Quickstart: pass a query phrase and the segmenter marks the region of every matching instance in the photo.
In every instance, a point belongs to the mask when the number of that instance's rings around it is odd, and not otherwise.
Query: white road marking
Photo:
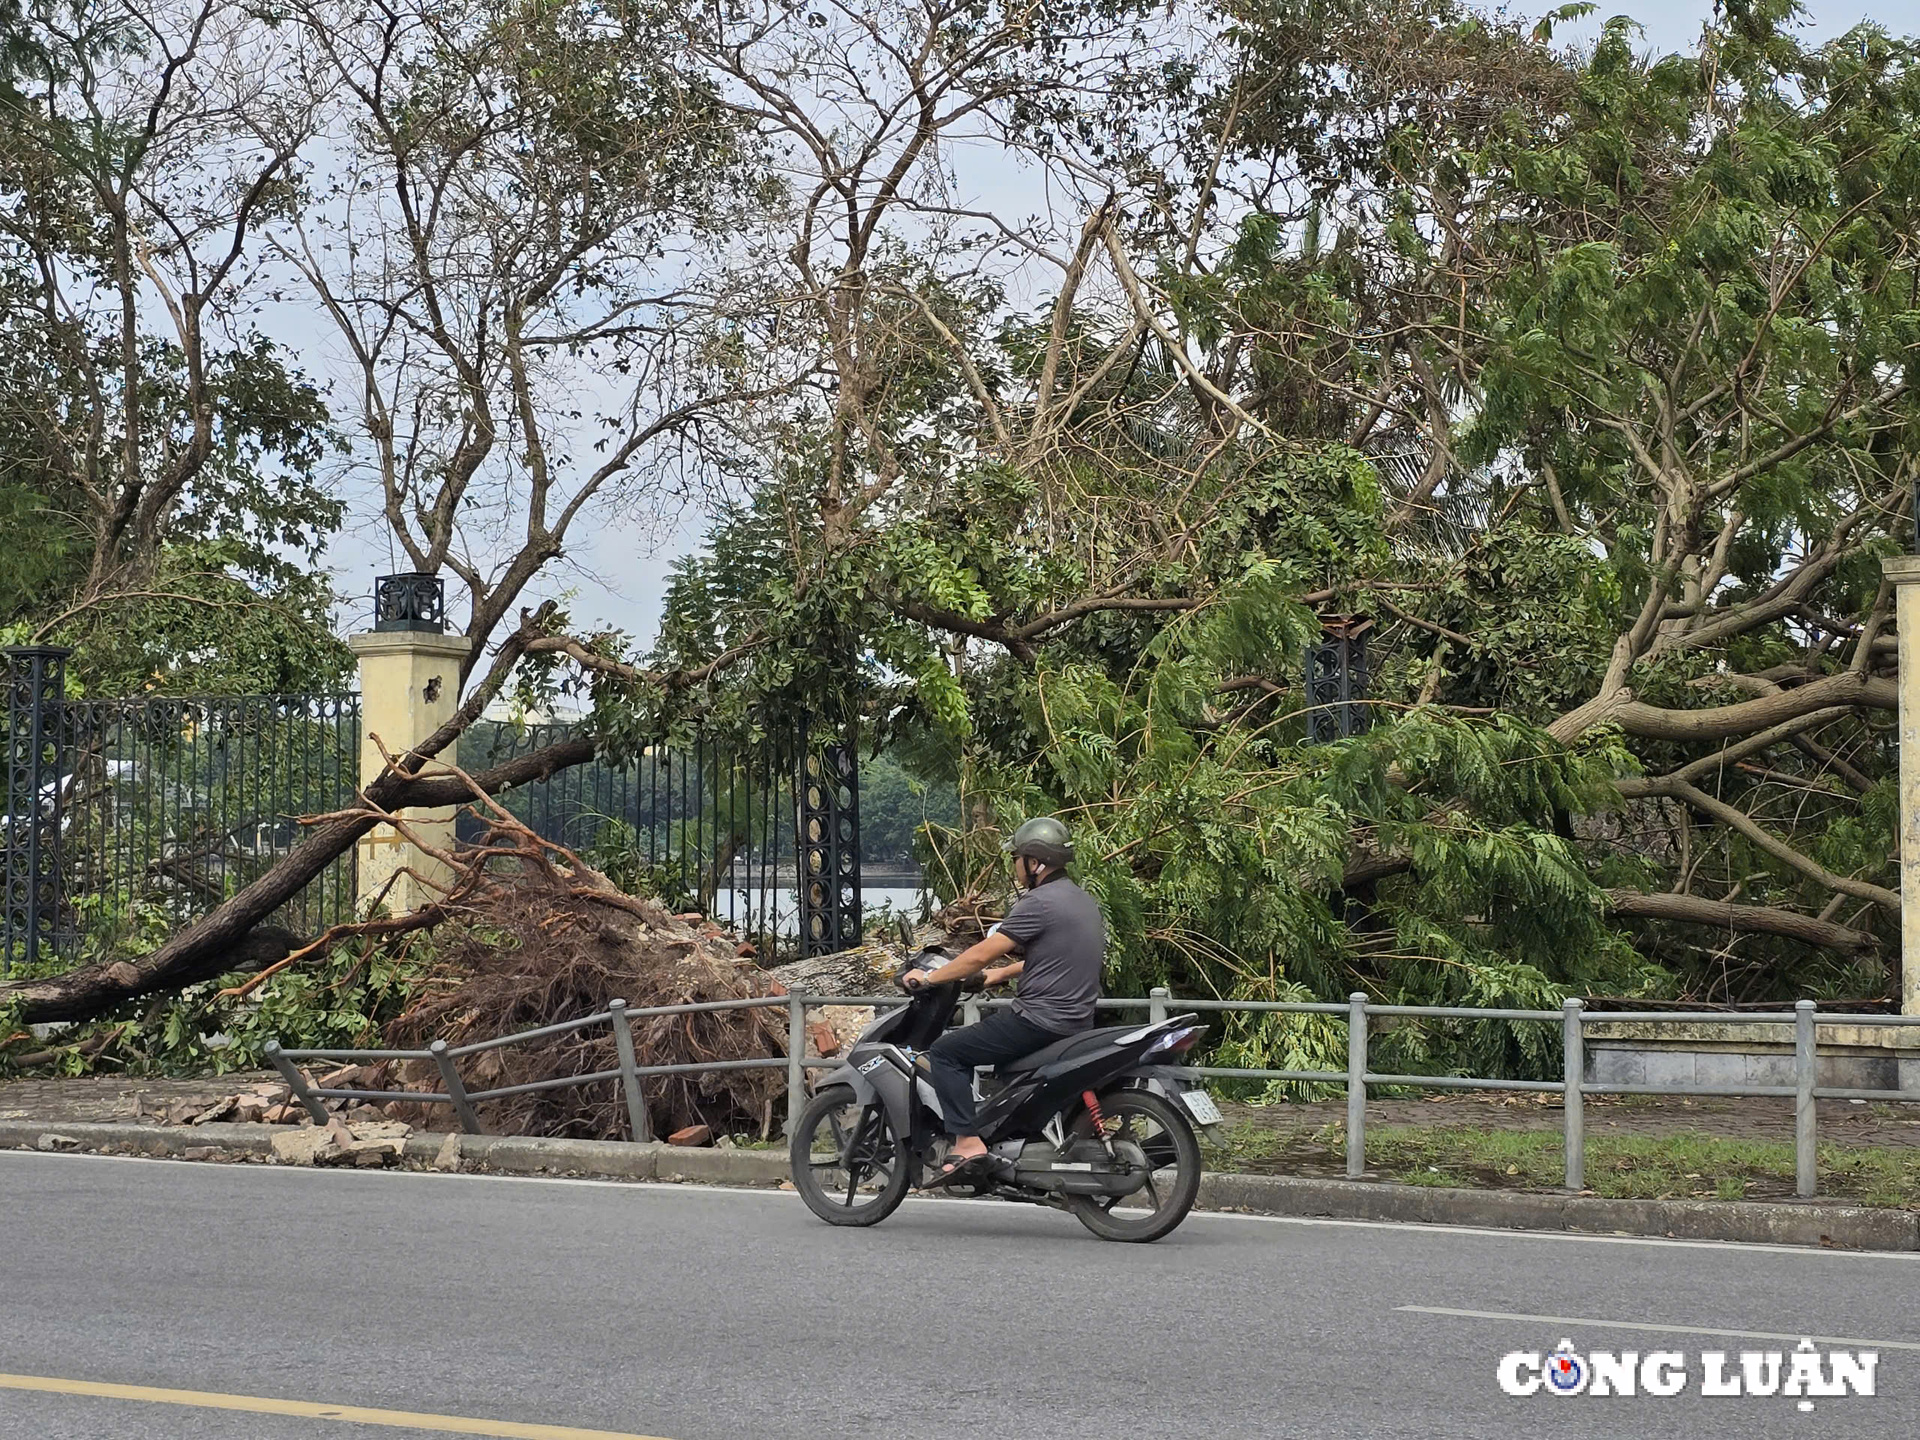
[[[1372,1229],[1431,1236],[1472,1236],[1533,1242],[1625,1245],[1749,1252],[1806,1257],[1864,1259],[1879,1263],[1920,1263],[1920,1252],[1842,1249],[1753,1242],[1678,1239],[1649,1236],[1612,1235],[1322,1217],[1261,1215],[1195,1210],[1187,1223],[1211,1222]],[[796,1193],[766,1186],[748,1187],[688,1182],[642,1181],[584,1177],[503,1175],[390,1169],[327,1169],[256,1162],[220,1165],[162,1157],[0,1150],[0,1158],[44,1159],[60,1162],[75,1160],[185,1166],[200,1170],[332,1177],[374,1183],[398,1177],[431,1182],[513,1183],[547,1186],[572,1186],[675,1193],[708,1192],[755,1197],[787,1203],[800,1203]],[[1023,1214],[1038,1221],[1047,1218],[1036,1207],[1013,1205],[998,1200],[953,1196],[909,1195],[906,1204],[987,1206],[1009,1216]]]
[[[1597,1328],[1777,1341],[1796,1343],[1804,1339],[1831,1346],[1880,1350],[1891,1349],[1920,1351],[1920,1342],[1839,1337],[1804,1333],[1758,1332],[1720,1327],[1679,1325],[1474,1310],[1403,1304],[1395,1309],[1400,1312],[1446,1317],[1532,1324],[1560,1329]]]

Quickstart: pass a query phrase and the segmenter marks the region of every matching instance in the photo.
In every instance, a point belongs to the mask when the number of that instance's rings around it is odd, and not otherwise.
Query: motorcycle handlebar
[[[897,988],[910,995],[944,984],[957,985],[963,994],[983,993],[988,987],[979,972],[955,981],[941,981],[936,977],[923,979],[910,984],[906,977],[909,972],[904,971],[893,978]]]

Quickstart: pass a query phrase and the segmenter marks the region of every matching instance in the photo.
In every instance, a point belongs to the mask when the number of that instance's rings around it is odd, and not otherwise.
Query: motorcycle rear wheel
[[[852,1087],[841,1083],[823,1088],[803,1109],[790,1139],[790,1161],[794,1186],[812,1213],[832,1225],[866,1227],[883,1221],[903,1202],[910,1184],[908,1161],[881,1103],[862,1105]]]
[[[1181,1110],[1156,1092],[1132,1087],[1113,1089],[1099,1096],[1106,1135],[1121,1155],[1142,1158],[1152,1167],[1148,1184],[1142,1190],[1126,1197],[1067,1196],[1067,1208],[1092,1232],[1104,1240],[1146,1244],[1166,1236],[1184,1220],[1197,1199],[1202,1167],[1199,1143],[1190,1122]],[[1082,1109],[1070,1132],[1075,1139],[1094,1137],[1091,1115]]]

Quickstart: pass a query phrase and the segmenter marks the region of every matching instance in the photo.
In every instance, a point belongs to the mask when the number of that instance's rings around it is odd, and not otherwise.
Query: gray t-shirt
[[[1020,949],[1023,965],[1014,1010],[1036,1024],[1063,1036],[1092,1027],[1095,1017],[1094,1003],[1100,992],[1106,934],[1104,921],[1096,900],[1064,875],[1023,894],[997,928]]]

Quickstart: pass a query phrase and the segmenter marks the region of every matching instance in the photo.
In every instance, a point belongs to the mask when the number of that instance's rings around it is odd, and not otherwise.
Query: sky
[[[1690,46],[1716,7],[1712,0],[1644,0],[1632,5],[1603,1],[1591,20],[1557,28],[1555,39],[1573,42],[1593,39],[1606,17],[1623,13],[1631,15],[1644,27],[1648,49],[1670,51]],[[1865,19],[1895,31],[1910,33],[1920,28],[1920,0],[1803,0],[1805,36],[1816,41],[1840,35]],[[1509,6],[1510,12],[1531,17],[1559,7],[1552,4],[1526,3]]]
[[[556,596],[570,604],[577,630],[619,629],[647,645],[656,632],[670,565],[698,548],[709,518],[694,506],[677,511],[578,527],[563,565],[543,575],[525,604]],[[1594,39],[1607,16],[1627,12],[1642,24],[1647,50],[1665,52],[1690,47],[1716,7],[1712,0],[1644,0],[1631,7],[1603,1],[1593,18],[1556,28],[1556,42],[1576,44]],[[341,535],[330,552],[337,588],[346,599],[342,617],[350,630],[366,629],[370,622],[372,577],[407,565],[392,565],[386,532],[377,515],[361,511],[367,522],[362,530]],[[1804,0],[1804,32],[1811,41],[1833,38],[1866,19],[1902,33],[1920,32],[1920,0]],[[964,175],[977,189],[976,208],[991,211],[1031,209],[1034,181],[1010,159],[1001,167],[989,156],[971,157]],[[1504,7],[1507,12],[1533,19],[1558,5],[1530,0]],[[311,367],[325,374],[327,357],[323,345],[311,359]]]

